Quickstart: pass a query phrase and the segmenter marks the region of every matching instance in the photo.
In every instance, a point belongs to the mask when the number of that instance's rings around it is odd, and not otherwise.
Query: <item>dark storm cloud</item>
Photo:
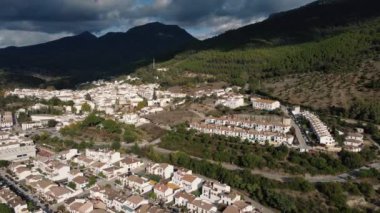
[[[100,34],[108,31],[119,30],[125,30],[132,26],[152,21],[161,21],[166,23],[177,24],[185,28],[200,37],[208,36],[233,28],[260,20],[272,13],[290,9],[311,2],[311,0],[0,0],[0,46],[5,46],[9,44],[22,45],[38,41],[38,36],[40,36],[42,41],[59,36],[74,34],[87,30]],[[28,42],[27,32],[33,33],[32,39]],[[14,41],[10,42],[12,31],[15,35]],[[18,38],[22,35],[26,38]]]

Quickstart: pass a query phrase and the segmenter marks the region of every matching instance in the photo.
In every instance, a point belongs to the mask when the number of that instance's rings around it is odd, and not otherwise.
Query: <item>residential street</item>
[[[38,198],[34,195],[20,187],[18,183],[15,182],[11,179],[7,177],[7,173],[3,170],[0,170],[0,179],[2,179],[8,184],[14,187],[17,191],[30,200],[37,206],[41,208],[44,212],[48,213],[52,213],[53,211],[49,208],[42,204]]]

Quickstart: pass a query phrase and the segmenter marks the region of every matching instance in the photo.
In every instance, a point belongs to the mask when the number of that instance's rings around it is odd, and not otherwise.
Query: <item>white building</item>
[[[95,161],[99,161],[103,163],[112,164],[116,162],[121,160],[120,154],[119,152],[109,151],[104,151],[100,150],[98,151],[94,150],[86,149],[85,153],[86,157],[91,159]]]
[[[174,172],[173,176],[171,180],[171,183],[175,183],[174,184],[179,186],[185,190],[187,192],[191,192],[195,191],[201,187],[203,180],[200,178],[194,175],[192,175],[192,171],[190,170],[185,171],[181,170],[177,170],[179,171]]]
[[[229,94],[225,95],[220,98],[215,102],[215,106],[221,105],[232,109],[236,109],[237,108],[245,105],[244,100],[244,96],[242,95],[234,95]]]
[[[14,120],[12,112],[7,111],[3,113],[0,113],[0,129],[3,128],[11,128],[14,124]]]
[[[154,193],[156,194],[157,198],[166,203],[173,201],[174,197],[174,192],[173,188],[169,187],[167,184],[161,183],[157,183],[154,187]]]
[[[256,131],[276,132],[283,133],[289,133],[291,126],[291,119],[286,117],[272,116],[268,116],[256,115],[252,116],[240,115],[227,115],[229,116],[215,117],[209,117],[205,119],[205,124],[216,125],[218,126],[237,127],[245,129],[250,129]]]
[[[228,206],[227,207],[223,212],[224,213],[259,213],[262,211],[259,211],[256,209],[250,204],[245,202],[246,201],[239,200]]]
[[[34,158],[36,155],[36,149],[34,144],[32,140],[26,138],[15,136],[10,137],[8,136],[4,136],[4,135],[1,137],[5,139],[0,139],[0,160],[15,161],[22,161],[27,160],[30,158]]]
[[[35,167],[41,170],[45,175],[45,177],[53,181],[59,181],[66,180],[69,178],[70,174],[70,166],[61,162],[57,160],[40,160],[38,159],[34,161],[34,163]]]
[[[211,203],[207,201],[203,200],[199,198],[196,198],[196,199],[191,202],[190,201],[187,205],[187,208],[189,213],[216,213],[217,211],[217,207]]]
[[[174,202],[175,200],[174,204],[179,207],[186,207],[188,203],[194,201],[196,197],[192,194],[181,191],[181,192],[176,193],[174,197]]]
[[[243,140],[247,140],[251,142],[256,142],[263,143],[268,142],[274,145],[288,144],[292,144],[294,139],[294,135],[285,134],[276,132],[260,131],[249,130],[240,128],[231,128],[223,126],[192,123],[191,122],[190,127],[191,128],[201,132],[208,134],[212,134],[228,136],[241,138]]]
[[[140,177],[136,175],[131,175],[129,176],[119,177],[119,179],[121,182],[123,186],[125,186],[130,189],[134,192],[136,192],[140,194],[144,194],[152,190],[153,188],[154,187],[150,184],[149,180],[143,177]]]
[[[349,132],[351,133],[347,133],[344,142],[344,150],[345,150],[353,152],[359,152],[363,149],[364,145],[363,139],[363,135],[359,133],[353,133]]]
[[[312,127],[313,131],[316,135],[320,144],[322,145],[331,146],[335,146],[336,144],[335,140],[334,139],[330,133],[327,126],[314,114],[309,112],[310,111],[304,111],[300,114],[303,116],[309,121]]]
[[[137,209],[141,206],[149,203],[148,200],[146,200],[142,197],[138,195],[133,195],[129,197],[128,198],[125,204],[122,208],[125,212],[132,213],[136,212]]]
[[[222,195],[230,193],[231,189],[229,185],[223,184],[219,182],[214,182],[208,181],[202,185],[202,193],[200,197],[200,198],[205,199],[211,202],[212,203],[218,203],[221,201],[222,197]]]
[[[146,172],[150,174],[157,175],[164,178],[164,179],[168,179],[169,178],[173,175],[174,171],[174,167],[172,165],[164,163],[155,163],[150,165],[146,168]]]
[[[265,99],[254,97],[252,97],[251,100],[252,105],[254,109],[265,110],[271,111],[276,109],[280,108],[280,102],[278,101],[273,100]]]

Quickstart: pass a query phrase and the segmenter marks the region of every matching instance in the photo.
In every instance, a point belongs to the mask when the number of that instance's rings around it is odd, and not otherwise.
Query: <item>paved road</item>
[[[310,149],[311,147],[307,145],[303,135],[300,128],[296,123],[295,121],[295,117],[289,113],[288,108],[284,106],[281,106],[281,110],[288,116],[291,118],[291,125],[294,129],[295,131],[295,135],[299,144],[299,148],[305,150]]]
[[[49,213],[53,213],[53,211],[42,204],[40,200],[33,194],[30,193],[26,191],[17,184],[14,180],[9,178],[6,176],[6,172],[4,170],[0,170],[0,178],[4,180],[10,185],[17,189],[21,194],[30,200],[37,206],[41,208],[44,212]]]

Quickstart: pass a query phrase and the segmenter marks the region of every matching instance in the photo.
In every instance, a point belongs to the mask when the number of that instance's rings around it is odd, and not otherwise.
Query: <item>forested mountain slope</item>
[[[298,104],[316,108],[325,108],[338,107],[345,111],[350,111],[353,105],[360,106],[360,111],[369,111],[368,115],[358,117],[365,117],[369,120],[380,120],[380,95],[378,87],[380,72],[377,68],[369,71],[366,67],[374,67],[379,58],[380,48],[380,9],[379,2],[374,0],[357,1],[349,0],[336,0],[334,1],[318,1],[298,9],[276,15],[261,23],[255,24],[223,34],[217,37],[203,42],[204,47],[178,54],[175,58],[160,65],[171,68],[169,72],[162,73],[144,69],[139,70],[138,74],[152,81],[155,75],[163,85],[187,85],[191,86],[198,82],[209,81],[223,81],[242,86],[249,85],[250,91],[265,94],[289,103]],[[334,79],[334,86],[327,81],[325,77]],[[320,92],[325,89],[330,92],[333,88],[334,93]],[[350,86],[346,85],[346,78],[350,79]],[[340,100],[336,98],[345,94]],[[320,94],[327,94],[321,98]],[[291,98],[295,96],[305,98]]]

